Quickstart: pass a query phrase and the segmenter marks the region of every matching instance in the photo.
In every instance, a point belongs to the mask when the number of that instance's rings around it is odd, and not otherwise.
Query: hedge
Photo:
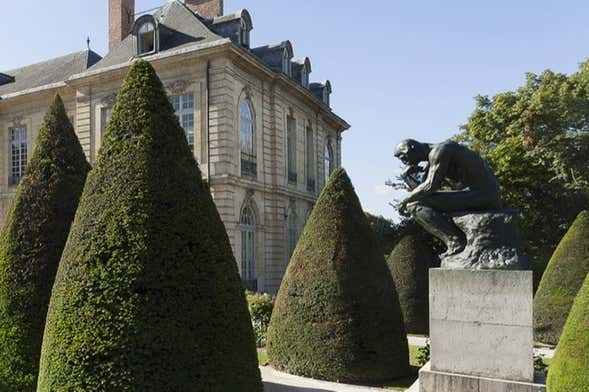
[[[427,239],[418,228],[412,225],[395,247],[387,259],[387,263],[391,272],[399,298],[407,332],[415,334],[429,334],[429,329],[429,269],[435,266],[437,262],[437,257],[433,252]]]
[[[36,145],[24,176],[19,183],[8,217],[0,237],[0,391],[33,391],[36,386],[39,360],[45,319],[51,291],[58,265],[82,191],[89,167],[78,139],[68,118],[61,98],[56,96],[46,113],[36,141]]]
[[[585,279],[583,285],[575,299],[568,318],[565,325],[553,359],[549,368],[547,386],[549,391],[558,392],[584,392],[588,390],[589,382],[589,274]]]
[[[577,217],[559,244],[551,258],[545,271],[534,299],[534,319],[535,340],[551,344],[557,344],[566,320],[574,300],[589,270],[589,216],[589,212],[583,211]]]
[[[397,295],[381,249],[362,209],[349,178],[342,168],[333,173],[321,194],[296,247],[278,293],[268,332],[268,353],[270,364],[275,368],[299,375],[326,380],[346,382],[374,382],[405,376],[409,371],[407,338]]]
[[[151,65],[139,59],[132,65],[120,91],[97,160],[85,186],[77,213],[59,267],[50,303],[41,357],[38,392],[82,390],[93,391],[262,391],[262,386],[258,367],[254,338],[242,284],[225,229],[209,192],[205,189],[200,172],[160,81]]]

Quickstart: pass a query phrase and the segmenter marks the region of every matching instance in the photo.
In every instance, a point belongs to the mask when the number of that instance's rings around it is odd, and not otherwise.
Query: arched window
[[[239,36],[239,40],[241,45],[247,47],[249,47],[250,43],[250,39],[249,36],[250,34],[246,21],[242,19],[240,27]]]
[[[334,161],[332,144],[330,139],[327,139],[324,155],[324,163],[325,179],[326,184],[334,168]]]
[[[149,21],[144,23],[139,27],[137,36],[138,44],[138,54],[141,55],[147,54],[155,52],[156,48],[156,33],[154,24]]]
[[[289,261],[292,256],[296,247],[298,240],[299,235],[298,230],[298,218],[295,209],[291,207],[291,210],[288,216],[287,222],[288,242],[288,255]]]
[[[241,273],[244,284],[248,290],[257,291],[257,280],[255,270],[255,227],[256,229],[254,212],[250,206],[245,206],[242,211],[240,220],[241,228]]]
[[[246,98],[241,101],[240,106],[240,137],[241,159],[241,170],[242,174],[254,175],[255,177],[257,170],[257,164],[255,146],[255,122],[254,113],[250,101]]]

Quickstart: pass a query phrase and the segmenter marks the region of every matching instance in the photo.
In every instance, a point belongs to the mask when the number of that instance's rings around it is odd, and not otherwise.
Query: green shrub
[[[262,386],[257,361],[254,338],[242,284],[225,229],[210,194],[204,187],[200,172],[160,81],[150,64],[140,60],[132,65],[118,96],[110,123],[94,168],[89,175],[59,267],[49,307],[40,363],[38,392],[76,391],[262,391]]]
[[[583,211],[577,217],[559,244],[547,266],[534,299],[534,318],[535,340],[546,343],[557,344],[574,299],[583,283],[585,277],[589,271],[589,216],[589,212]]]
[[[90,166],[87,162],[78,139],[68,118],[61,98],[56,96],[45,115],[26,174],[21,180],[8,217],[0,238],[0,391],[33,391],[36,386],[39,360],[45,319],[51,291],[58,265]]]
[[[548,391],[553,392],[587,392],[589,385],[589,274],[585,280],[583,285],[575,299],[556,350],[555,355],[550,365],[547,383]]]
[[[273,299],[270,295],[263,293],[257,293],[246,291],[246,297],[256,340],[257,347],[265,347],[267,335],[267,331],[274,305]]]
[[[406,375],[409,370],[407,339],[397,294],[381,250],[364,214],[349,178],[343,169],[337,169],[332,175],[321,194],[296,247],[277,296],[268,332],[268,352],[270,365],[288,372],[320,379],[353,382],[386,380]]]
[[[397,290],[405,324],[408,333],[429,334],[429,271],[436,263],[437,257],[431,249],[427,240],[415,226],[411,229],[408,229],[405,235],[399,242],[389,256],[387,262]]]

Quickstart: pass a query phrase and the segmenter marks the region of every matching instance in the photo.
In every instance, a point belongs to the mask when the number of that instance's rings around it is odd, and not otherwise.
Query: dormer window
[[[330,94],[327,88],[324,88],[323,91],[323,99],[322,99],[324,103],[328,106],[330,105]]]
[[[239,40],[240,45],[244,46],[249,48],[250,44],[250,32],[246,23],[244,19],[243,21],[242,19],[239,34]]]
[[[155,52],[155,26],[150,22],[146,22],[140,27],[138,37],[139,55]]]
[[[309,72],[306,66],[303,66],[302,70],[301,71],[301,82],[304,88],[309,88]]]
[[[133,30],[135,38],[137,53],[138,56],[143,56],[155,53],[158,51],[159,44],[158,43],[158,27],[153,15],[144,15],[137,20]]]
[[[282,72],[288,76],[292,75],[291,74],[291,65],[290,58],[288,50],[285,49],[283,52],[282,67]]]

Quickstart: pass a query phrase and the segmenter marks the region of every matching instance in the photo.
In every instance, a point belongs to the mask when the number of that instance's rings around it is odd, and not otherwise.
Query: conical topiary
[[[381,249],[363,211],[346,172],[341,168],[333,173],[321,194],[296,247],[277,296],[268,332],[267,346],[270,364],[274,367],[295,374],[321,379],[353,382],[386,380],[406,375],[409,369],[407,339],[397,295]]]
[[[55,281],[47,318],[40,365],[38,391],[262,391],[262,386],[257,361],[254,337],[242,284],[224,227],[210,194],[204,187],[200,172],[158,77],[149,63],[139,60],[132,65],[120,92],[95,166],[88,178]]]
[[[534,320],[535,340],[551,344],[557,344],[574,299],[582,284],[585,277],[589,271],[589,216],[589,212],[583,211],[577,217],[557,247],[547,266],[534,299]]]
[[[553,359],[549,368],[547,384],[548,391],[559,392],[586,392],[589,387],[589,274],[585,279],[583,285],[575,299],[569,315],[565,325]]]
[[[35,148],[25,175],[21,180],[8,217],[0,238],[0,391],[34,391],[36,384],[43,332],[50,295],[58,265],[90,166],[87,162],[78,139],[68,118],[61,98],[56,96],[46,114],[38,135]]]
[[[419,334],[429,334],[429,328],[429,269],[435,266],[437,257],[433,252],[427,240],[418,228],[413,225],[407,229],[406,233],[397,244],[387,259],[387,263],[391,272],[399,298],[405,324],[408,333]]]

